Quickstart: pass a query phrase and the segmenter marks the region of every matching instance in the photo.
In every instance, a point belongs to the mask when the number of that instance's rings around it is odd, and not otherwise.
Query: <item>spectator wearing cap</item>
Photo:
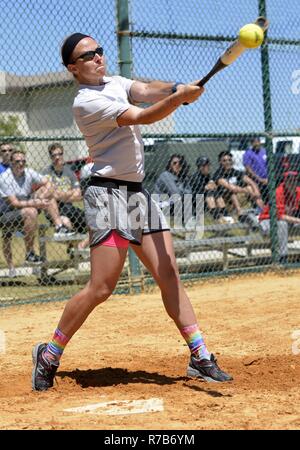
[[[254,180],[258,187],[261,193],[262,198],[264,203],[268,203],[269,196],[268,189],[268,179],[267,158],[266,151],[264,147],[262,147],[261,142],[259,137],[254,137],[251,141],[251,145],[246,151],[243,156],[243,164],[245,168],[247,174],[250,178]]]
[[[229,217],[226,209],[224,200],[221,193],[216,184],[212,178],[210,174],[210,170],[211,166],[209,158],[205,156],[201,156],[196,159],[197,172],[192,176],[190,180],[190,184],[192,189],[193,197],[193,204],[195,208],[197,195],[204,195],[204,206],[205,210],[209,212],[215,220],[217,220],[221,223],[233,223],[233,218]]]
[[[264,206],[258,186],[249,176],[242,172],[233,168],[233,159],[232,154],[228,151],[223,151],[218,155],[219,163],[219,167],[215,173],[213,178],[217,185],[221,188],[221,192],[225,202],[231,202],[237,214],[239,220],[243,222],[247,220],[247,216],[243,213],[240,202],[240,195],[243,194],[248,198],[255,202],[258,208],[262,210]]]
[[[281,262],[286,262],[288,250],[288,234],[294,233],[298,230],[300,230],[300,197],[299,174],[295,171],[290,171],[285,173],[283,182],[277,187],[276,192],[277,225],[279,249],[280,258]],[[259,217],[261,231],[265,234],[270,234],[270,210],[269,205],[266,205]]]

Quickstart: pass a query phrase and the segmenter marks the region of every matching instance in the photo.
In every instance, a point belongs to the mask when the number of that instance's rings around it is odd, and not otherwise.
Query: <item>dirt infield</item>
[[[189,352],[173,324],[164,311],[158,291],[145,295],[127,297],[115,296],[95,311],[69,344],[57,375],[55,387],[46,393],[31,392],[31,348],[33,343],[50,338],[62,311],[63,303],[13,307],[1,310],[0,328],[6,333],[6,352],[0,355],[0,392],[1,404],[0,429],[160,429],[300,429],[300,355],[292,352],[292,332],[300,329],[299,274],[279,275],[273,273],[239,278],[202,282],[188,289],[209,349],[218,356],[220,365],[234,376],[234,381],[227,384],[206,384],[185,376]],[[65,409],[105,402],[114,402],[120,406],[122,401],[146,400],[158,397],[163,403],[163,411],[129,414],[110,415],[99,408],[92,412],[66,412]],[[294,349],[299,347],[294,340]]]

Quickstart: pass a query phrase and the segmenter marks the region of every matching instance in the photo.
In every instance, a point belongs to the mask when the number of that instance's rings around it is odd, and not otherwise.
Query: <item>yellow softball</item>
[[[258,47],[262,44],[264,37],[264,33],[262,29],[262,28],[255,24],[247,24],[240,29],[239,34],[239,40],[245,47],[250,48],[254,48]]]

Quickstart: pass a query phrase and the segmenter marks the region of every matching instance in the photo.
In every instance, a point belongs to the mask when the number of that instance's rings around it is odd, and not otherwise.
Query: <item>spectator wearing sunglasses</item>
[[[188,218],[184,216],[184,195],[193,193],[188,181],[189,167],[184,156],[176,153],[174,153],[168,160],[166,168],[159,176],[153,188],[153,193],[157,195],[159,200],[159,204],[165,214],[169,214],[173,216],[176,214],[183,218],[184,222],[187,222]],[[188,211],[190,216],[193,211]]]
[[[1,143],[0,146],[0,152],[1,160],[2,160],[0,164],[0,175],[6,171],[10,166],[10,162],[11,154],[14,149],[14,148],[11,144],[7,143]],[[2,229],[3,227],[3,218],[8,209],[8,206],[5,200],[5,196],[3,192],[0,192],[0,225]],[[12,264],[9,264],[9,268],[13,270],[10,271],[10,276],[14,276],[15,272],[13,268]],[[4,233],[3,236],[4,238]]]
[[[9,210],[5,213],[6,219],[11,218],[6,222],[7,236],[11,236],[10,221],[18,225],[23,224],[23,228],[25,236],[25,243],[26,251],[25,262],[31,264],[39,264],[42,262],[40,257],[34,253],[34,240],[35,234],[38,224],[38,214],[40,210],[45,210],[50,216],[56,228],[54,237],[58,239],[72,235],[74,232],[64,227],[59,213],[57,203],[53,196],[53,187],[47,178],[41,174],[30,168],[26,168],[26,159],[25,152],[21,150],[14,150],[11,155],[11,167],[0,175],[0,188],[3,193],[5,199]],[[12,266],[11,253],[8,249],[8,241],[7,246],[3,248],[5,257],[10,266]],[[35,185],[40,187],[34,192]]]
[[[153,191],[156,194],[158,194],[161,200],[160,204],[163,208],[170,205],[173,206],[174,204],[174,195],[178,195],[182,198],[184,194],[191,194],[191,188],[187,179],[188,171],[188,166],[186,161],[183,155],[177,154],[172,154],[169,159],[166,166],[166,170],[161,173],[158,178],[154,186]]]
[[[7,143],[1,143],[0,146],[0,152],[1,160],[2,160],[0,164],[0,174],[6,171],[10,166],[10,162],[11,154],[14,149],[14,148],[11,144]]]
[[[84,211],[72,203],[82,200],[82,196],[79,182],[74,172],[64,163],[64,147],[59,143],[53,143],[48,148],[49,155],[51,159],[51,165],[46,168],[43,173],[51,182],[54,187],[54,196],[57,202],[62,221],[65,227],[74,229],[77,233],[86,233],[87,229]]]
[[[243,222],[248,220],[243,213],[239,196],[242,194],[254,201],[261,211],[264,206],[258,186],[249,176],[242,172],[233,168],[233,161],[232,154],[228,151],[223,151],[218,155],[219,167],[213,176],[213,179],[220,188],[220,193],[226,202],[230,202],[237,215],[238,219]],[[254,220],[258,223],[258,220]]]

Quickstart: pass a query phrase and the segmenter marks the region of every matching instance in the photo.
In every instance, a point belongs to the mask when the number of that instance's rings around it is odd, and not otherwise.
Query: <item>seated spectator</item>
[[[10,160],[11,154],[14,149],[14,148],[11,144],[7,143],[1,143],[0,146],[0,154],[2,161],[0,164],[0,174],[6,171],[10,166]]]
[[[54,195],[58,205],[60,215],[63,223],[66,227],[75,229],[79,233],[86,233],[87,229],[84,211],[80,208],[73,205],[73,203],[82,200],[82,195],[79,182],[75,174],[64,162],[64,149],[62,145],[58,143],[54,143],[49,146],[48,151],[52,162],[50,166],[43,170],[43,174],[49,179],[54,187]]]
[[[11,250],[11,243],[12,231],[15,226],[23,226],[25,245],[26,251],[25,262],[31,264],[38,264],[42,262],[40,257],[34,253],[34,238],[38,223],[38,213],[41,209],[47,211],[50,215],[53,222],[56,227],[55,238],[67,237],[75,233],[63,226],[59,213],[56,201],[53,197],[53,189],[48,179],[30,168],[25,168],[26,162],[25,153],[20,150],[13,150],[11,157],[11,167],[0,175],[0,188],[2,197],[5,201],[5,208],[2,213],[1,220],[4,234],[3,245],[3,252],[9,268],[13,269]],[[34,187],[37,183],[41,188],[33,192]]]
[[[242,210],[238,196],[240,194],[244,194],[250,199],[255,201],[256,204],[262,211],[264,204],[261,198],[260,192],[255,182],[248,176],[242,172],[233,168],[233,163],[232,154],[228,151],[222,151],[218,157],[220,166],[214,174],[213,178],[216,183],[221,189],[221,194],[225,201],[225,202],[230,201],[236,211],[239,220],[244,222],[247,217],[242,214]]]
[[[9,272],[9,277],[13,278],[17,276],[16,270],[14,266],[13,261],[11,245],[11,240],[14,232],[19,231],[30,230],[31,219],[28,207],[24,214],[17,211],[11,211],[9,206],[5,200],[5,196],[4,192],[0,188],[0,227],[2,230],[2,246],[4,257],[6,261]],[[27,252],[33,247],[30,244],[29,237],[27,233],[25,233],[24,239]]]
[[[217,220],[221,223],[232,223],[234,222],[233,218],[229,216],[226,209],[224,200],[221,195],[220,190],[212,178],[210,174],[210,160],[206,156],[202,156],[197,159],[196,164],[198,171],[191,177],[190,182],[191,187],[193,195],[193,205],[195,208],[196,198],[197,194],[204,195],[204,199],[205,203],[204,206],[205,210],[209,212],[215,220]]]
[[[171,215],[174,216],[174,210],[178,205],[178,196],[183,200],[184,194],[192,194],[192,191],[188,181],[188,166],[183,155],[177,154],[172,154],[169,159],[165,171],[160,174],[154,186],[153,193],[158,195],[160,207],[164,209],[169,209]],[[181,210],[180,215],[182,215],[183,207],[183,202],[180,205]]]
[[[254,137],[251,141],[251,145],[246,151],[243,156],[243,164],[245,168],[246,172],[249,176],[257,185],[260,191],[264,203],[268,203],[269,194],[268,191],[268,180],[267,157],[265,148],[261,146],[261,142],[259,137]]]
[[[184,195],[186,193],[191,193],[191,188],[187,180],[187,175],[188,169],[187,164],[183,155],[177,154],[173,154],[169,159],[165,171],[160,174],[154,186],[154,193],[159,194],[165,194],[170,197],[174,194]]]
[[[298,186],[298,181],[299,177],[298,172],[291,171],[284,174],[284,181],[276,188],[276,205],[278,222],[277,220],[277,229],[279,248],[280,261],[283,263],[287,261],[288,247],[288,234],[300,229],[300,186]],[[270,210],[269,205],[266,205],[259,217],[261,231],[265,234],[270,234]]]

